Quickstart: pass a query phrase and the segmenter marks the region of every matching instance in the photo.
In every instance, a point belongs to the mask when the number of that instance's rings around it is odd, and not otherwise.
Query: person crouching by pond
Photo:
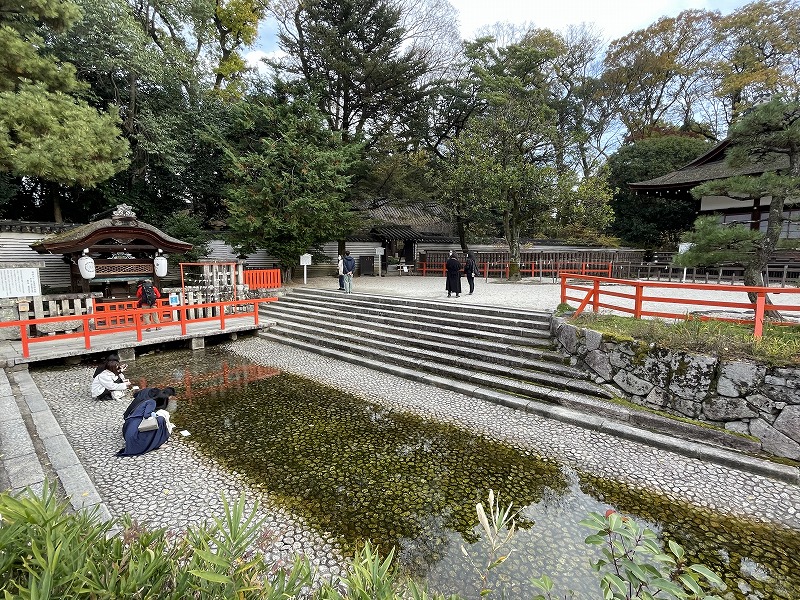
[[[453,251],[451,249],[449,257],[445,263],[446,273],[446,286],[447,296],[451,298],[451,293],[455,293],[456,297],[459,297],[461,290],[461,274],[462,266],[456,257]]]
[[[165,410],[169,413],[175,412],[176,404],[176,392],[174,387],[166,387],[162,389],[155,387],[148,387],[136,391],[133,395],[133,400],[126,409],[123,414],[123,420],[127,419],[134,410],[141,404],[152,399],[155,403],[155,410]]]
[[[166,406],[168,396],[162,396],[160,389],[158,394],[152,397],[148,394],[139,396],[139,401],[134,401],[126,413],[122,430],[124,441],[124,447],[117,452],[117,456],[132,456],[139,455],[158,448],[168,440],[174,427],[170,420],[170,413],[163,408],[157,409],[157,398]],[[150,390],[158,388],[147,388]]]
[[[123,375],[123,368],[118,360],[111,359],[106,361],[105,368],[93,378],[91,386],[91,395],[93,399],[103,401],[121,399],[132,384]]]

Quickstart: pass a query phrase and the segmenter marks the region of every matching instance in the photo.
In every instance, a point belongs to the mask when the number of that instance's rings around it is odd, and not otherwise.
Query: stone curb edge
[[[40,494],[44,486],[45,472],[40,460],[47,460],[57,476],[74,510],[95,513],[101,521],[113,520],[110,512],[97,491],[92,481],[73,449],[27,369],[11,371],[11,376],[18,387],[32,418],[35,434],[42,441],[47,457],[38,456],[25,423],[13,395],[6,371],[0,371],[0,400],[2,407],[0,418],[0,438],[3,442],[4,457],[3,462],[10,480],[12,492],[17,493],[29,488],[35,493]],[[16,440],[9,451],[6,441],[10,439]],[[3,435],[10,431],[13,426],[13,439]]]

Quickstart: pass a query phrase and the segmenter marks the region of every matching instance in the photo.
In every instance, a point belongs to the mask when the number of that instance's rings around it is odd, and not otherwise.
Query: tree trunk
[[[743,275],[744,285],[749,286],[764,287],[763,274],[777,246],[784,219],[783,212],[786,197],[780,196],[773,196],[770,205],[767,230],[761,243],[757,246],[754,259],[747,264]],[[748,297],[751,302],[756,302],[758,296],[753,293],[748,293]],[[772,317],[780,318],[780,314],[776,311],[769,310]],[[768,295],[765,300],[769,305],[773,304]]]
[[[60,204],[60,200],[57,196],[53,196],[53,215],[55,223],[63,223],[63,218],[61,209]]]
[[[457,234],[459,239],[459,243],[460,247],[465,254],[467,252],[466,235],[465,220],[461,215],[457,215],[456,220]]]

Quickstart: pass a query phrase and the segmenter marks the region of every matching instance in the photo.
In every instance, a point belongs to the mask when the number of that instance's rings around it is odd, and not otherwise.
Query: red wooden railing
[[[251,289],[273,289],[280,288],[282,284],[281,277],[281,273],[280,269],[268,269],[264,270],[244,270],[244,282]]]
[[[95,321],[94,324],[96,330],[109,329],[119,329],[128,326],[132,326],[135,316],[131,311],[135,310],[138,306],[137,300],[123,300],[111,302],[101,302],[95,303],[94,308]],[[172,309],[167,298],[156,299],[156,305],[159,307],[158,316],[161,323],[172,321]]]
[[[556,279],[560,272],[610,277],[612,275],[613,263],[609,262],[591,262],[548,260],[536,260],[532,262],[520,264],[520,275],[526,277],[549,277]],[[482,277],[509,277],[510,267],[509,262],[502,262],[482,261],[478,258],[477,263]],[[435,258],[419,264],[417,269],[424,276],[429,272],[443,276],[446,272],[444,261]],[[463,265],[464,260],[460,259]]]
[[[595,314],[602,308],[633,315],[635,318],[648,317],[683,320],[694,318],[705,320],[722,320],[740,323],[753,323],[755,338],[762,338],[765,313],[779,311],[781,315],[800,313],[800,288],[740,286],[670,282],[636,281],[606,277],[582,276],[577,281],[575,274],[561,272],[561,303],[577,302],[576,317],[590,305]],[[755,311],[753,318],[736,318],[717,316],[690,316],[689,308],[699,306],[720,310],[730,309]],[[794,304],[775,304],[767,308],[766,296],[789,295]],[[646,303],[652,306],[671,304],[686,306],[687,310],[681,313],[649,308]],[[688,290],[696,290],[720,297],[715,299],[689,297]],[[652,294],[652,290],[674,290],[674,294],[659,297]],[[745,295],[745,301],[728,300],[734,294]],[[757,299],[752,303],[747,296],[748,292],[755,294]],[[798,325],[794,323],[772,321],[773,324]],[[633,288],[633,292],[624,290],[622,286]],[[601,288],[603,284],[613,286],[607,289]]]
[[[141,342],[143,338],[143,329],[152,325],[146,325],[141,321],[144,313],[167,312],[166,308],[152,309],[124,308],[115,312],[115,326],[93,329],[89,323],[99,318],[108,320],[110,312],[101,313],[100,317],[95,313],[49,317],[0,322],[0,327],[19,327],[23,356],[27,358],[30,354],[30,344],[75,338],[84,338],[86,350],[91,349],[92,339],[100,336],[128,331],[136,332],[136,341]],[[219,321],[221,331],[225,330],[226,319],[252,315],[255,325],[259,325],[259,303],[277,301],[276,297],[250,299],[205,303],[169,307],[169,312],[177,312],[178,320],[163,321],[158,326],[163,328],[172,327],[180,327],[181,335],[187,335],[187,324],[192,323]],[[82,330],[69,333],[59,333],[38,337],[31,337],[28,327],[41,323],[53,323],[78,320],[82,322]],[[191,314],[217,313],[212,316],[196,316],[189,318]]]

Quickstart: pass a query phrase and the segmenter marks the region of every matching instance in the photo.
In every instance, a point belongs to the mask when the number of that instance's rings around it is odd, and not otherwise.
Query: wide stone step
[[[473,340],[479,340],[506,347],[549,349],[553,348],[552,338],[541,333],[529,336],[519,336],[516,331],[488,331],[478,327],[446,325],[414,322],[411,318],[386,317],[376,315],[366,318],[344,311],[329,308],[312,311],[307,307],[299,306],[281,301],[269,303],[259,311],[264,318],[284,322],[321,322],[335,326],[340,325],[370,327],[378,331],[403,332],[408,338],[436,340],[444,336]]]
[[[508,327],[533,325],[538,328],[548,329],[550,325],[550,313],[548,312],[458,303],[451,301],[433,301],[424,299],[406,298],[373,294],[357,294],[345,295],[337,291],[299,288],[284,296],[283,300],[315,300],[345,306],[365,306],[415,314],[425,314],[440,315],[444,313],[452,315],[480,315],[490,322],[507,325]]]
[[[258,336],[310,351],[337,357],[341,360],[361,364],[365,360],[403,368],[406,371],[398,371],[401,375],[417,381],[420,373],[426,373],[467,384],[472,388],[477,387],[512,392],[516,396],[559,404],[572,402],[584,405],[594,405],[601,397],[580,391],[567,389],[567,385],[584,384],[588,382],[571,380],[558,380],[557,387],[551,387],[531,381],[513,380],[506,377],[484,373],[480,375],[471,369],[465,369],[465,374],[461,376],[452,364],[443,363],[437,360],[425,360],[394,353],[384,353],[378,354],[365,347],[333,339],[284,331],[279,328],[271,328],[270,330],[259,332]],[[596,391],[589,386],[585,392]],[[465,362],[464,366],[469,366],[470,362]],[[522,373],[516,372],[521,377]]]
[[[352,302],[346,301],[340,303],[312,298],[287,296],[281,303],[305,308],[310,311],[329,314],[343,312],[365,318],[376,319],[410,319],[419,324],[441,325],[443,326],[459,324],[463,327],[476,327],[483,331],[490,331],[498,333],[513,331],[519,337],[550,337],[549,322],[486,315],[482,313],[443,313],[441,307],[436,311],[429,309],[421,309],[418,313],[414,307],[406,307],[402,310],[396,310],[389,307],[373,307],[368,302],[356,300]]]
[[[409,356],[416,355],[423,357],[441,354],[447,357],[457,357],[491,365],[490,371],[503,373],[518,369],[536,370],[573,379],[586,379],[586,371],[569,365],[567,357],[555,352],[529,352],[521,356],[505,352],[505,348],[489,343],[483,344],[477,349],[475,343],[465,345],[459,336],[440,336],[433,340],[409,339],[404,330],[394,329],[387,331],[380,331],[351,324],[340,326],[325,322],[306,321],[280,324],[275,329],[290,335],[297,332],[323,337],[327,336],[352,343],[384,350],[400,350]]]
[[[456,379],[473,379],[479,374],[484,378],[486,386],[513,392],[530,397],[549,399],[557,392],[567,392],[611,399],[613,394],[601,387],[580,377],[580,371],[569,369],[562,373],[548,372],[520,365],[512,366],[501,365],[460,355],[454,348],[443,348],[436,352],[407,346],[399,353],[397,344],[358,337],[357,332],[352,336],[336,336],[331,333],[307,328],[288,328],[279,326],[270,329],[270,333],[303,342],[302,348],[312,349],[322,346],[364,356],[370,356],[378,360],[439,374],[446,374]]]

